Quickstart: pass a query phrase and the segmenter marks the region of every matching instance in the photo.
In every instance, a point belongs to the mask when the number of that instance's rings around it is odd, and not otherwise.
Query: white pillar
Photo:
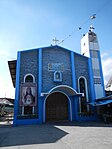
[[[24,116],[24,106],[22,106],[22,116]]]
[[[34,105],[32,108],[32,114],[34,114]]]

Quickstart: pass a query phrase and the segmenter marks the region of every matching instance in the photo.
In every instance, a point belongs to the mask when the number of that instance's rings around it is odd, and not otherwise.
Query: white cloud
[[[8,82],[4,81],[4,78],[1,74],[0,76],[0,97],[3,97],[14,98],[15,94],[15,90],[12,85],[10,81]]]
[[[108,56],[108,53],[102,53],[101,56],[101,58],[104,58]]]
[[[0,59],[3,58],[5,58],[10,56],[9,52],[5,50],[1,50],[0,53]]]
[[[8,62],[6,61],[8,61],[10,56],[10,52],[7,50],[2,50],[4,49],[3,47],[1,51],[0,49],[0,69],[1,67],[0,72],[0,97],[7,97],[14,98],[14,89],[12,85],[11,79],[8,67]]]
[[[102,61],[102,65],[104,77],[105,86],[106,85],[112,75],[112,57],[108,57],[107,59],[103,60]]]
[[[7,1],[3,0],[5,1],[0,1],[0,3],[3,8],[8,10],[9,8],[11,13],[12,12],[16,14],[16,15],[20,15],[28,17],[33,17],[34,13],[33,12],[33,8],[32,10],[30,5],[28,5],[28,3],[23,4],[22,1],[18,1],[12,0],[8,1],[10,0]]]

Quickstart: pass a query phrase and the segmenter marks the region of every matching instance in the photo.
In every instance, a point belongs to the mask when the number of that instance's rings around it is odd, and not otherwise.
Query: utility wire
[[[59,44],[63,43],[64,41],[70,37],[75,33],[83,29],[81,28],[91,19],[95,19],[96,17],[95,18],[96,14],[94,14],[85,21],[77,28],[70,33],[72,34],[70,34],[58,43]]]
[[[81,30],[82,30],[83,26],[87,23],[89,23],[87,22],[96,18],[96,14],[99,14],[106,5],[110,3],[109,2],[112,0],[107,0],[96,12],[96,13],[92,15],[85,21],[83,21],[85,22],[81,24],[78,28],[74,29],[71,33],[58,43],[59,44],[63,43],[63,42],[69,38],[75,33]]]

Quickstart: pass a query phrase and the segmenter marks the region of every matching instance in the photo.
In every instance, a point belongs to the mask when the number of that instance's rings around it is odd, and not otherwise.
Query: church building
[[[82,37],[81,42],[81,54],[77,53],[72,50],[67,49],[57,45],[52,45],[48,47],[44,47],[22,51],[18,51],[17,56],[17,60],[12,61],[8,61],[9,68],[13,84],[15,88],[14,120],[13,123],[14,126],[18,125],[33,124],[40,124],[48,122],[73,121],[92,121],[97,119],[96,111],[95,107],[94,107],[87,103],[93,102],[97,99],[105,96],[104,82],[103,77],[100,52],[98,41],[96,33],[94,33],[92,25],[89,31]]]

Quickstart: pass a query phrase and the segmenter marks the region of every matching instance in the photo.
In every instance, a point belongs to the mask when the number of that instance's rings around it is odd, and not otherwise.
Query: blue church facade
[[[14,115],[14,119],[13,123],[15,127],[16,125],[35,124],[40,124],[48,122],[67,121],[91,121],[97,119],[96,112],[95,108],[89,105],[90,102],[94,102],[97,97],[96,96],[102,97],[105,96],[103,77],[101,62],[100,55],[100,51],[94,52],[97,56],[94,58],[98,58],[98,69],[95,68],[94,72],[93,65],[93,56],[88,57],[81,54],[76,53],[72,51],[56,45],[52,46],[35,49],[27,50],[23,51],[19,51],[17,56],[16,67],[15,94]],[[96,92],[95,87],[99,87],[102,94],[97,96]],[[96,71],[97,70],[98,77],[94,76]],[[91,54],[92,55],[94,51],[92,50]],[[100,89],[99,84],[101,87]],[[13,82],[14,84],[14,79]]]

